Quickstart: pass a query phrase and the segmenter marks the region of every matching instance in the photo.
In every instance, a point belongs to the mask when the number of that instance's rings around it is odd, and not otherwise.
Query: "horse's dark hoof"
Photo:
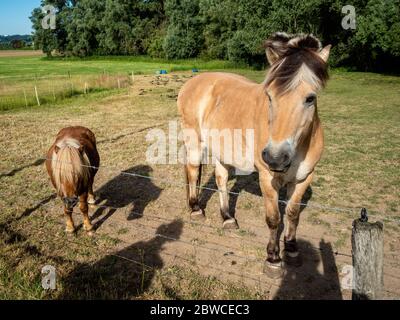
[[[265,261],[263,271],[263,273],[269,277],[269,278],[276,279],[282,278],[284,274],[284,270],[281,262],[278,262],[272,263],[268,261]]]
[[[283,253],[283,260],[285,264],[286,265],[296,267],[300,267],[302,264],[303,263],[302,258],[299,251],[296,251],[292,252],[284,250]]]
[[[193,220],[205,220],[205,216],[203,212],[203,210],[199,210],[191,212],[190,217]]]
[[[223,223],[223,229],[239,229],[239,227],[236,220],[237,219],[231,218],[226,220]]]

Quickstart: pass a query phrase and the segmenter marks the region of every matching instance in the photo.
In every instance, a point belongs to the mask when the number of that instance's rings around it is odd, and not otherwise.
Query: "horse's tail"
[[[73,139],[66,139],[57,144],[58,152],[54,152],[52,158],[52,171],[55,185],[59,194],[63,194],[64,184],[71,186],[77,187],[80,182],[83,185],[87,185],[90,178],[90,162],[85,152],[81,153],[79,149],[81,146],[77,140]]]

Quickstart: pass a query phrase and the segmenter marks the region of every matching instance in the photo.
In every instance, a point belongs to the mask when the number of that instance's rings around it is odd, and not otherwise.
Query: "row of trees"
[[[35,44],[49,54],[55,50],[64,54],[77,56],[100,55],[137,55],[146,54],[151,56],[170,59],[200,57],[211,59],[227,59],[261,67],[266,62],[262,43],[270,34],[277,31],[313,33],[325,43],[333,44],[331,64],[352,66],[361,69],[382,69],[395,66],[400,69],[400,0],[352,0],[352,4],[355,8],[356,28],[345,30],[341,23],[345,15],[342,11],[345,1],[337,0],[147,0],[42,0],[42,5],[51,4],[57,8],[57,28],[53,30],[44,30],[40,24],[45,15],[40,8],[34,9],[31,19],[33,24]]]

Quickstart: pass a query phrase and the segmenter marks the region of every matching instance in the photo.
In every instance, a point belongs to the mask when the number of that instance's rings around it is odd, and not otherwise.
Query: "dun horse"
[[[46,167],[52,183],[64,204],[64,211],[66,218],[66,232],[73,233],[75,228],[72,216],[73,209],[78,203],[83,216],[84,228],[91,236],[93,228],[88,215],[88,203],[94,203],[93,184],[94,179],[100,160],[97,150],[95,136],[92,131],[84,127],[77,126],[62,129],[58,134],[54,143],[48,151],[46,161]]]
[[[265,272],[274,277],[279,277],[282,273],[278,233],[280,218],[278,203],[278,191],[287,185],[288,203],[286,207],[287,226],[284,238],[284,258],[287,263],[301,263],[296,240],[296,230],[299,222],[300,202],[313,177],[315,167],[321,156],[323,149],[323,133],[317,110],[317,93],[325,85],[328,78],[327,63],[331,45],[322,48],[320,41],[311,35],[288,35],[284,33],[276,33],[267,40],[265,44],[267,58],[271,66],[263,83],[257,84],[241,76],[225,73],[207,73],[197,76],[186,83],[181,90],[178,97],[178,107],[182,121],[182,129],[196,131],[195,138],[185,138],[186,159],[185,170],[188,183],[188,201],[192,218],[203,217],[203,212],[199,205],[199,186],[201,175],[201,163],[203,152],[209,145],[209,137],[204,134],[211,129],[230,131],[252,129],[254,133],[254,167],[259,173],[259,179],[266,209],[266,222],[270,231],[270,237],[267,247],[267,257],[264,268]],[[229,212],[227,187],[228,175],[228,168],[232,166],[241,169],[242,163],[224,163],[224,154],[230,150],[221,148],[219,156],[214,154],[216,161],[215,175],[220,197],[221,212],[224,228],[237,228],[237,222]],[[244,138],[243,145],[251,143]]]

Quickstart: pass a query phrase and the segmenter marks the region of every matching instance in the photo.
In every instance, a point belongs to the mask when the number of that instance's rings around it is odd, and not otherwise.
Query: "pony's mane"
[[[269,86],[273,82],[276,89],[280,94],[293,90],[303,81],[308,83],[317,89],[324,87],[328,79],[328,65],[318,54],[322,47],[320,41],[312,35],[288,35],[285,33],[276,33],[264,43],[267,50],[267,55],[269,60],[275,60],[272,64],[268,72],[265,82],[265,87]],[[271,59],[273,54],[276,59]]]
[[[64,186],[66,183],[77,188],[78,184],[87,185],[90,178],[90,162],[85,152],[81,153],[79,149],[81,145],[78,140],[71,138],[66,138],[55,144],[59,148],[58,152],[53,151],[52,160],[52,169],[54,181],[57,191],[61,195],[63,195],[65,191]]]

